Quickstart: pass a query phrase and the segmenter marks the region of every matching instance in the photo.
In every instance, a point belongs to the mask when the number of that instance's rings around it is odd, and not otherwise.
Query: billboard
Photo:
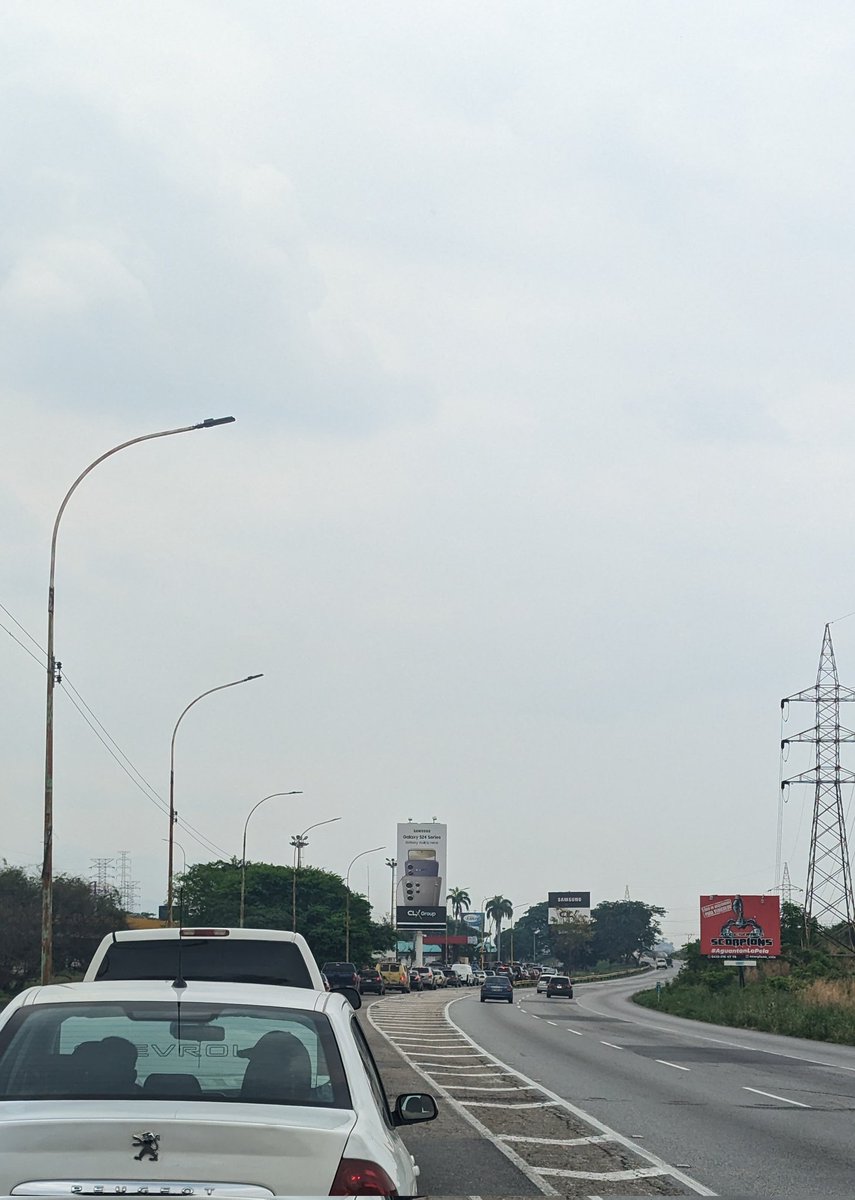
[[[568,915],[591,917],[591,896],[590,891],[566,890],[564,891],[548,893],[548,923],[557,923],[566,920]]]
[[[781,954],[780,921],[780,897],[776,895],[755,895],[728,894],[700,896],[700,929],[701,953],[712,958],[739,959],[774,958]]]
[[[398,928],[433,929],[446,927],[446,825],[432,822],[424,823],[406,822],[397,825],[397,847],[396,924]]]
[[[478,933],[482,935],[485,927],[485,916],[484,912],[467,911],[461,913],[460,921],[470,927]]]

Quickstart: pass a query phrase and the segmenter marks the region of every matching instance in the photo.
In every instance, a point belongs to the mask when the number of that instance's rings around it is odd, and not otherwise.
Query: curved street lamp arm
[[[271,794],[261,799],[250,809],[244,825],[242,845],[241,874],[241,883],[239,925],[242,929],[244,925],[245,907],[246,875],[246,843],[249,820],[258,807],[266,801],[279,796],[302,794],[302,790],[296,790]]]
[[[41,936],[41,983],[50,983],[53,970],[53,717],[56,670],[54,647],[55,580],[56,546],[60,522],[70,498],[84,478],[106,459],[126,448],[145,441],[233,422],[235,417],[207,418],[198,424],[157,432],[132,438],[108,450],[93,461],[75,480],[64,496],[57,513],[52,531],[50,553],[47,636],[47,684],[45,730],[44,827],[43,856],[41,883],[42,903]]]

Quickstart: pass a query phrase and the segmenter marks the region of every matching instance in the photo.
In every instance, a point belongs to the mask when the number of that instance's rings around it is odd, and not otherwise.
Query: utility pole
[[[847,843],[842,792],[843,784],[855,784],[855,773],[840,767],[840,744],[855,742],[855,732],[840,725],[840,704],[855,702],[855,690],[842,687],[839,682],[829,624],[825,628],[815,685],[782,700],[781,709],[785,716],[790,702],[813,703],[815,710],[815,725],[781,742],[782,753],[792,743],[809,743],[815,745],[815,766],[781,782],[782,791],[794,784],[808,784],[815,790],[804,913],[805,919],[805,942],[809,943],[814,923],[822,927],[822,934],[850,953],[855,949],[855,905]]]

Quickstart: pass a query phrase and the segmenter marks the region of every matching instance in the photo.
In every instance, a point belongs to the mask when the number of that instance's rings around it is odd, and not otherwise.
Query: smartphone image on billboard
[[[429,860],[436,860],[436,851],[432,848],[425,848],[423,849],[412,849],[408,851],[408,860],[412,861]]]
[[[438,876],[439,872],[439,865],[436,860],[408,860],[405,866],[405,875],[408,877],[429,877]]]
[[[438,906],[440,897],[442,879],[437,876],[432,878],[426,877],[408,877],[404,879],[403,884],[404,900],[406,904],[417,904],[429,906]]]

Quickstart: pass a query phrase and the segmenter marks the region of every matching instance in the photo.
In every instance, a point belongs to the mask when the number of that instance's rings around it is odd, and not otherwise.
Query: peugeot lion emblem
[[[133,1143],[134,1147],[140,1147],[139,1153],[134,1155],[135,1160],[140,1161],[147,1157],[154,1161],[158,1161],[158,1147],[160,1135],[150,1132],[144,1132],[142,1133],[133,1135]]]

